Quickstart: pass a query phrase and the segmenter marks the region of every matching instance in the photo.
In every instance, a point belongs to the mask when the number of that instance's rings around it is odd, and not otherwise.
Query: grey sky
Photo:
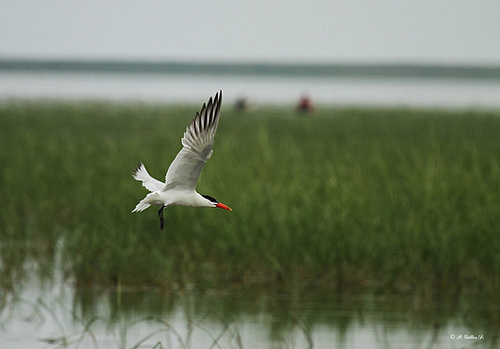
[[[500,64],[500,0],[356,0],[344,1],[252,0],[246,1],[224,0],[201,1],[187,0],[180,1],[74,0],[0,0],[0,57],[61,58],[187,59],[192,60],[269,60],[347,62],[421,62],[444,63],[477,63]]]

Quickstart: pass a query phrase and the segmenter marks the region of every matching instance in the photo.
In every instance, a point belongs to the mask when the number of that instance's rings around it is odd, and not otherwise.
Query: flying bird
[[[203,104],[201,110],[186,129],[181,141],[183,147],[170,165],[166,174],[165,182],[153,178],[148,172],[144,164],[140,162],[133,172],[133,178],[142,182],[143,186],[151,192],[135,206],[133,212],[143,211],[153,205],[161,206],[158,212],[160,220],[160,230],[164,229],[164,218],[163,211],[167,206],[216,207],[231,211],[231,208],[208,195],[199,194],[195,188],[200,174],[205,164],[212,155],[215,136],[220,118],[222,95],[222,90],[215,94],[215,98],[210,98],[207,104]]]

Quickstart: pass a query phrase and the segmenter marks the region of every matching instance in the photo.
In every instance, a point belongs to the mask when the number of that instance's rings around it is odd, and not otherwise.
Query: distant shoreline
[[[314,63],[284,63],[272,62],[268,63],[250,62],[246,63],[236,62],[217,62],[203,63],[172,61],[152,61],[88,60],[69,60],[19,59],[0,59],[0,71],[23,72],[51,72],[137,74],[188,75],[211,75],[299,77],[352,78],[417,78],[440,79],[481,79],[500,80],[500,66],[464,65],[418,64],[338,64]]]

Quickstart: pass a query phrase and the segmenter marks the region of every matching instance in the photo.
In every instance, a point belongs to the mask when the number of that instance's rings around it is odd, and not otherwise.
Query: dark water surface
[[[33,285],[16,294],[5,294],[0,313],[0,348],[161,348],[496,348],[499,343],[498,334],[500,305],[485,302],[484,298],[476,296],[464,296],[458,301],[443,300],[427,301],[410,296],[395,296],[345,293],[341,295],[324,293],[311,289],[301,294],[246,288],[176,291],[112,289],[79,290],[66,283],[38,288]]]

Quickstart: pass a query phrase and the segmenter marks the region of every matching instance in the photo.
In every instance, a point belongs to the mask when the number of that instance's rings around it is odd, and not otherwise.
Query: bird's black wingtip
[[[141,168],[142,166],[143,168],[143,164],[140,160],[132,172],[133,175],[137,174]]]
[[[220,105],[222,101],[222,89],[217,92],[216,92],[215,96],[209,98],[208,102],[203,104],[202,109],[209,108],[213,106],[220,106]]]

